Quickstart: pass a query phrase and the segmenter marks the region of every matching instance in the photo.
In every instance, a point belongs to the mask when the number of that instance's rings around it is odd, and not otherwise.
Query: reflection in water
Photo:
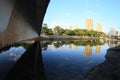
[[[5,80],[46,80],[46,78],[44,70],[42,58],[41,51],[40,43],[38,42],[36,42],[29,48],[28,49],[20,58],[15,64],[11,70],[10,70],[8,74],[5,78]]]
[[[23,52],[24,54],[25,50],[22,46],[18,47],[11,47],[9,50],[9,51],[4,52],[1,54],[8,53],[8,57],[11,58],[9,59],[15,61],[16,62],[21,56]]]
[[[77,49],[77,46],[74,44],[69,44],[69,47],[75,50]]]
[[[100,53],[101,51],[101,46],[100,45],[96,45],[96,53]]]
[[[113,39],[109,39],[111,40],[108,40],[108,46],[111,47],[119,46],[120,44],[119,39],[118,41]]]
[[[33,79],[42,80],[46,80],[47,77],[47,80],[83,80],[83,79],[86,74],[91,68],[104,61],[104,56],[106,52],[106,49],[108,49],[108,46],[103,43],[99,42],[100,41],[94,42],[94,41],[90,43],[90,41],[51,41],[46,41],[41,42],[41,46],[40,47],[39,42],[37,42],[31,46],[32,45],[27,44],[19,43],[20,45],[24,46],[24,50],[26,48],[28,49],[22,56],[20,55],[16,57],[17,62],[13,60],[15,59],[14,56],[18,55],[16,54],[10,54],[10,55],[13,59],[11,63],[10,62],[6,63],[8,64],[4,69],[4,70],[9,67],[8,65],[10,65],[12,62],[12,65],[9,69],[4,75],[6,75],[9,70],[8,76],[7,74],[6,79],[6,80],[10,80],[8,79],[15,80],[23,80],[27,79],[29,80]],[[96,50],[97,46],[101,46],[97,48],[99,49],[101,48],[99,55],[97,54]],[[85,56],[89,56],[90,57],[86,57],[82,56],[85,54]],[[3,69],[2,66],[0,69]],[[4,71],[0,71],[1,72],[6,72]],[[20,49],[19,47],[16,49]],[[84,53],[85,51],[86,49],[86,53]],[[4,52],[2,55],[5,54]],[[2,59],[1,56],[0,59]],[[14,48],[13,46],[12,49]],[[9,53],[6,53],[7,54],[9,54]],[[8,59],[7,57],[6,59]],[[0,65],[2,65],[1,63]],[[6,66],[5,64],[4,66]],[[96,44],[93,44],[94,43]],[[41,54],[38,54],[39,53]],[[4,61],[5,63],[5,60]],[[12,67],[12,70],[11,68]]]
[[[99,41],[80,41],[76,40],[78,41],[74,41],[68,40],[70,41],[60,41],[46,42],[42,42],[42,47],[45,51],[46,49],[47,51],[48,45],[51,45],[55,47],[56,49],[59,48],[64,45],[69,45],[69,49],[70,48],[74,50],[78,50],[76,49],[80,46],[84,46],[84,54],[83,52],[84,56],[92,56],[93,46],[96,47],[96,53],[98,54],[99,53],[100,55],[101,51],[101,45],[105,44],[105,42],[101,41],[103,42]]]
[[[108,49],[108,46],[103,43],[102,43],[98,41],[97,42],[93,41],[73,41],[67,40],[69,41],[54,41],[50,43],[47,42],[48,44],[46,51],[43,46],[42,49],[43,47],[42,52],[43,58],[45,71],[47,79],[48,80],[83,80],[84,77],[87,72],[94,66],[95,66],[100,63],[104,61],[104,56],[106,52],[106,49]],[[96,46],[101,46],[102,48],[102,49],[98,51],[100,51],[99,55],[97,54],[96,53]],[[44,42],[40,43],[42,44],[46,43]],[[90,56],[88,57],[83,57],[85,56]]]
[[[8,72],[12,67],[15,63],[21,56],[25,51],[25,48],[21,46],[18,46],[14,47],[10,47],[6,49],[8,50],[0,51],[0,80],[3,80],[4,76],[5,77]]]
[[[44,41],[46,42],[42,42],[41,47],[45,50],[47,50],[49,44],[50,45],[53,43],[49,41],[49,42]]]
[[[22,54],[23,53],[25,52],[25,48],[24,48],[21,46],[17,47],[12,47],[8,50],[6,51],[2,51],[0,54],[1,55],[7,55],[8,59],[13,61],[17,61],[20,57]]]
[[[92,54],[92,46],[88,45],[86,47],[85,45],[84,52],[84,56],[91,56]]]
[[[63,44],[62,45],[61,41],[57,41],[53,43],[56,49],[57,48],[58,48],[62,46]]]

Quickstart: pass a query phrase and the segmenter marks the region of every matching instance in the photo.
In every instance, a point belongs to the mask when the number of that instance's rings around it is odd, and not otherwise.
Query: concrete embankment
[[[93,68],[90,72],[89,71],[87,75],[86,75],[84,80],[120,80],[120,46],[116,46],[118,47],[111,48],[110,47],[107,51],[106,57],[105,55],[106,60],[102,63]]]
[[[55,35],[45,35],[43,36],[44,35],[40,36],[40,38],[38,39],[43,40],[96,40],[101,38],[92,37],[80,36],[71,36],[63,35],[59,36]]]

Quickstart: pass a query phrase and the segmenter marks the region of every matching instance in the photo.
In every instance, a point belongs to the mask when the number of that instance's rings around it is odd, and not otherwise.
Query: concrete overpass
[[[23,40],[33,38],[39,36],[41,31],[41,27],[44,17],[48,5],[50,0],[0,0],[0,48],[2,48],[6,46],[17,42]]]

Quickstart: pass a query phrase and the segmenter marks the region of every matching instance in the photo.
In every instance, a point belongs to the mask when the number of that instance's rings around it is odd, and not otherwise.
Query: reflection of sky
[[[107,45],[103,45],[101,46],[101,50],[99,51],[101,51],[98,55],[96,52],[96,46],[93,46],[92,49],[92,55],[90,56],[84,56],[84,48],[86,47],[82,46],[77,46],[77,48],[75,49],[70,48],[69,45],[64,45],[59,48],[55,48],[54,45],[49,45],[47,50],[43,50],[42,52],[43,56],[43,59],[44,63],[47,76],[49,79],[47,80],[58,80],[58,78],[61,78],[61,80],[65,78],[67,79],[65,80],[68,80],[70,78],[73,80],[75,77],[81,79],[84,75],[86,73],[94,66],[98,64],[99,64],[105,60],[104,55],[105,57],[106,51],[108,48],[108,46]]]
[[[0,54],[0,60],[11,60],[16,61],[22,54],[23,53],[25,52],[25,48],[24,48],[21,46],[17,47],[12,47],[8,50],[6,51],[2,51]]]
[[[57,50],[60,50],[58,51],[63,50],[69,49],[68,48],[69,46],[62,45],[62,47],[57,48],[53,45],[48,45],[48,49],[53,51],[53,52]]]
[[[21,46],[17,47],[11,47],[9,50],[3,51],[0,53],[0,80],[4,80],[3,79],[5,76],[15,63],[25,51],[25,50],[26,49]],[[4,74],[3,75],[3,73],[4,73]]]

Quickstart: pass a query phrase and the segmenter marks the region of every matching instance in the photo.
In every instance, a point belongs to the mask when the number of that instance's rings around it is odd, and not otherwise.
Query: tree
[[[56,41],[58,42],[54,43],[55,48],[58,48],[62,46],[63,45],[60,41]]]
[[[95,31],[94,30],[90,30],[89,33],[91,37],[95,36]]]
[[[54,33],[58,35],[62,35],[64,33],[64,29],[57,25],[56,27],[55,25],[54,32]]]
[[[81,29],[80,31],[80,35],[83,36],[85,35],[85,31]]]
[[[82,29],[84,32],[84,36],[87,36],[88,34],[88,30],[86,29]]]
[[[52,29],[48,29],[47,35],[48,34],[49,35],[53,35],[53,33]]]
[[[48,30],[48,25],[46,23],[42,25],[42,28],[41,33],[43,34],[47,34]]]
[[[103,32],[99,32],[101,37],[106,37],[107,35]]]
[[[65,31],[66,36],[67,35],[75,35],[74,31],[67,29]]]
[[[75,29],[74,31],[75,35],[82,36],[86,35],[85,34],[85,31],[82,29]]]
[[[80,35],[80,30],[79,29],[75,29],[74,31],[75,35],[79,35],[78,36]]]
[[[52,29],[49,29],[47,24],[45,24],[47,23],[43,24],[42,28],[41,33],[47,35],[53,35],[53,33]]]

